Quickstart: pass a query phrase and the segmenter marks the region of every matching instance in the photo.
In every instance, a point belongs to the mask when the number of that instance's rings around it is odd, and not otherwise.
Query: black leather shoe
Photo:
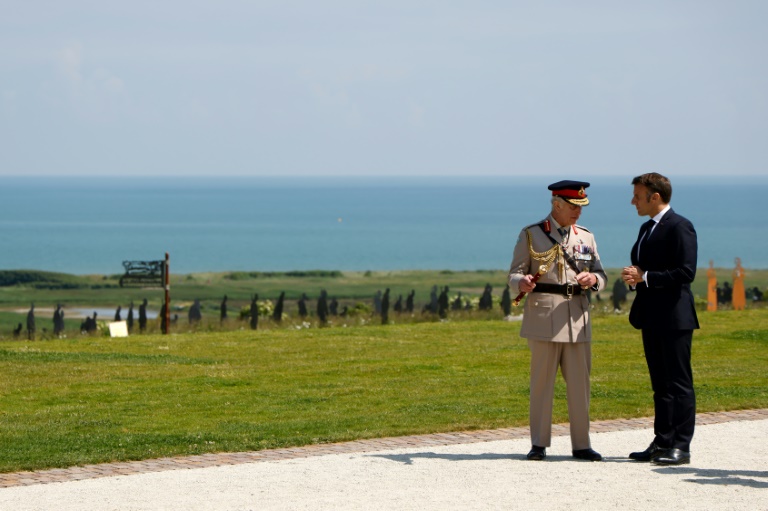
[[[602,457],[599,453],[590,448],[586,449],[583,449],[571,451],[574,458],[591,461],[601,461]]]
[[[534,460],[538,461],[542,460],[546,458],[546,449],[543,447],[535,446],[535,444],[527,455],[527,460]]]
[[[660,447],[653,442],[652,442],[646,450],[638,452],[632,452],[629,456],[629,458],[637,461],[641,461],[645,462],[652,461],[655,457],[665,453],[668,449]]]
[[[676,448],[668,449],[662,454],[650,460],[655,464],[662,465],[675,465],[690,464],[690,453]]]

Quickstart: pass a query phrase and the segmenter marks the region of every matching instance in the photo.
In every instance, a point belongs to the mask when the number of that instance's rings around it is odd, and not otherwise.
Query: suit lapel
[[[670,209],[664,215],[656,226],[654,230],[653,229],[652,239],[658,237],[663,238],[670,224],[673,220],[675,216],[674,210]]]

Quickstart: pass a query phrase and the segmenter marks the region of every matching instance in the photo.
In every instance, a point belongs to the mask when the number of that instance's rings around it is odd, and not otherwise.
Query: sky
[[[684,176],[768,175],[768,3],[763,0],[537,1],[367,0],[135,0],[118,2],[102,0],[0,0],[0,176],[323,176],[422,176],[631,175],[652,171]]]

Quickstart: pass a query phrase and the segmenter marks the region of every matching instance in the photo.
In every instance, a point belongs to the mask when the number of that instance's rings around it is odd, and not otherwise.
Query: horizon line
[[[332,173],[324,174],[316,173],[274,174],[225,174],[143,173],[105,174],[73,173],[23,173],[0,174],[1,178],[52,178],[56,177],[69,178],[131,178],[135,177],[148,178],[217,178],[221,179],[240,178],[347,178],[355,179],[376,178],[505,178],[555,176],[569,175],[608,178],[620,178],[638,175],[636,170],[625,174],[611,173],[544,172],[530,171],[532,172],[503,174],[493,173],[484,174],[480,173],[469,174],[436,174],[432,173],[418,174],[380,173],[372,174],[354,174]],[[716,178],[768,178],[768,171],[764,173],[712,173],[712,174],[668,172],[664,174],[679,177]]]

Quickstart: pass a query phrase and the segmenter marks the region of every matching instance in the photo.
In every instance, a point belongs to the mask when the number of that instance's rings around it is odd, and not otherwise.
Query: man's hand
[[[643,281],[643,271],[640,267],[636,266],[631,266],[623,268],[622,273],[622,280],[631,286],[636,286]]]
[[[597,278],[594,274],[587,272],[580,272],[576,277],[577,282],[583,289],[587,289],[592,287],[597,284]]]
[[[518,285],[520,292],[529,293],[535,288],[536,284],[532,282],[533,276],[529,274],[530,275],[525,275],[521,280],[520,278]]]

